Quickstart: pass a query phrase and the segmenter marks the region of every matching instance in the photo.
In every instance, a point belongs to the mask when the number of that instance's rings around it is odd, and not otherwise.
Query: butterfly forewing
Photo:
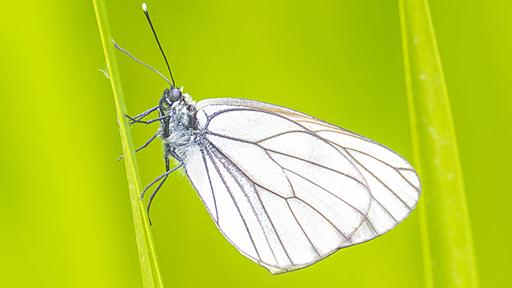
[[[189,150],[185,163],[186,172],[218,227],[229,241],[244,255],[267,268],[273,273],[281,273],[310,265],[322,259],[340,248],[367,241],[388,231],[406,217],[414,207],[420,195],[419,178],[411,166],[399,155],[379,144],[359,135],[290,109],[255,101],[239,99],[220,98],[202,101],[196,104],[198,125],[203,141]]]

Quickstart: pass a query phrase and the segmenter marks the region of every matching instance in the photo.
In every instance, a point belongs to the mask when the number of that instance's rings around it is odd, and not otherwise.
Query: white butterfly
[[[383,234],[401,222],[414,208],[421,192],[419,177],[407,161],[389,149],[367,138],[299,112],[287,108],[250,100],[225,98],[204,100],[197,103],[175,86],[171,75],[172,82],[159,73],[172,87],[165,90],[158,105],[143,113],[131,118],[132,123],[160,122],[160,130],[138,150],[145,147],[156,137],[161,137],[164,143],[167,172],[151,183],[144,192],[153,184],[160,183],[151,196],[148,209],[155,194],[171,172],[183,167],[220,231],[242,254],[274,273],[282,273],[311,265],[341,248],[364,242]],[[141,119],[158,110],[160,117],[145,122]],[[175,157],[180,164],[170,170],[169,156]],[[135,60],[140,61],[114,43],[117,47]],[[149,21],[146,7],[144,11]]]

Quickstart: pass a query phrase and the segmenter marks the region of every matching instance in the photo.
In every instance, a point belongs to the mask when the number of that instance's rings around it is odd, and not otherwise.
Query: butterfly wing
[[[406,160],[378,143],[346,130],[290,109],[251,100],[222,98],[200,101],[196,106],[199,131],[202,135],[199,145],[190,148],[185,163],[186,172],[218,227],[229,241],[244,255],[275,273],[287,272],[313,264],[341,248],[370,240],[388,231],[405,218],[415,206],[421,190],[418,176]]]

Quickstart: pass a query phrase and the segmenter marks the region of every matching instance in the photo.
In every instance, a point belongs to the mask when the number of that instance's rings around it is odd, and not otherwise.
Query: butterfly
[[[403,220],[414,208],[421,194],[420,178],[410,164],[398,154],[376,142],[350,131],[288,108],[252,100],[228,98],[208,99],[195,103],[188,94],[176,87],[172,73],[148,13],[147,6],[143,3],[143,10],[166,63],[171,80],[155,69],[139,60],[114,42],[116,48],[160,75],[171,87],[165,89],[157,105],[138,115],[129,118],[131,124],[160,122],[160,128],[138,151],[146,147],[157,137],[163,140],[166,171],[147,186],[141,196],[158,183],[149,200],[148,211],[157,192],[171,173],[179,169],[183,169],[219,229],[228,241],[246,257],[266,268],[272,273],[283,273],[311,265],[342,248],[365,242],[387,232]],[[156,111],[159,117],[149,120],[142,120]],[[170,168],[171,156],[179,163],[176,167]]]

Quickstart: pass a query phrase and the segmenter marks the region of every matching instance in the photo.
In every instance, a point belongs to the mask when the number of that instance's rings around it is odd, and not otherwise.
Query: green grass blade
[[[141,186],[129,126],[124,116],[125,107],[119,75],[115,60],[114,49],[108,23],[108,19],[104,0],[93,0],[93,3],[102,44],[106,62],[108,75],[111,83],[117,113],[117,117],[123,150],[130,197],[135,231],[142,276],[142,281],[145,288],[163,287],[158,265],[154,246],[147,216],[142,201],[138,200],[141,192]]]
[[[408,96],[415,161],[423,183],[423,194],[418,207],[419,211],[423,250],[426,287],[479,287],[476,259],[473,246],[471,228],[466,202],[463,182],[449,100],[427,1],[423,0],[399,0],[405,70],[406,90]]]

